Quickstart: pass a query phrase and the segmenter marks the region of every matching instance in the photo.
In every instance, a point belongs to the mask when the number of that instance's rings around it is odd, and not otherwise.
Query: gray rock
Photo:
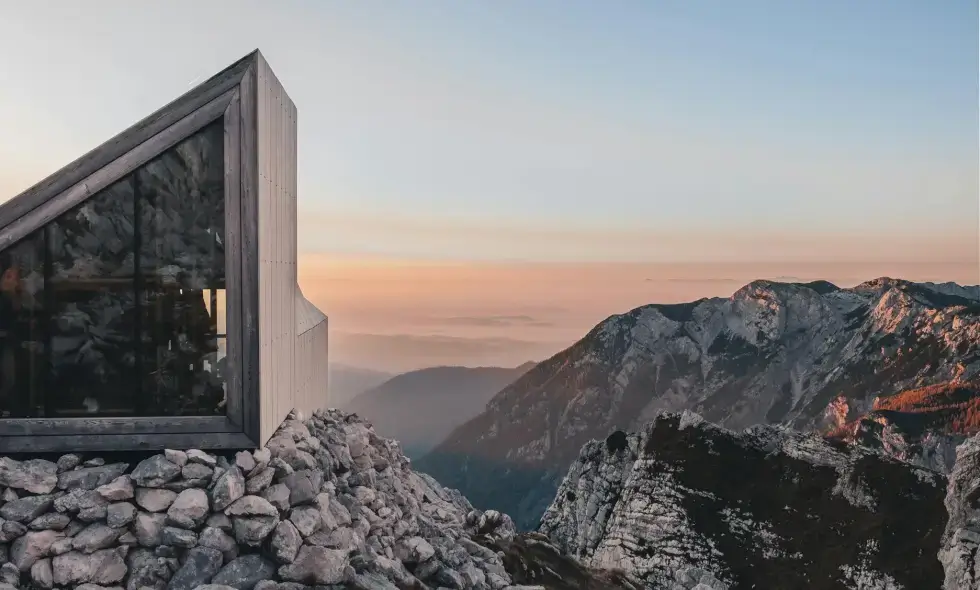
[[[170,526],[165,526],[161,532],[161,544],[168,546],[184,548],[191,548],[198,545],[198,535],[193,531],[182,528]]]
[[[143,588],[152,588],[158,590],[164,590],[176,568],[171,569],[166,558],[158,557],[146,549],[139,549],[131,552],[127,558],[129,572],[126,581],[126,590],[137,590]]]
[[[93,490],[110,482],[124,474],[130,465],[123,463],[115,463],[115,464],[87,467],[64,472],[59,475],[57,485],[59,489],[65,490],[78,489]]]
[[[27,527],[14,521],[6,521],[0,520],[0,543],[7,543],[23,535],[27,531]]]
[[[50,461],[38,459],[33,459],[21,462],[5,457],[0,457],[0,485],[10,488],[25,490],[33,494],[49,494],[56,488],[58,480],[58,466]]]
[[[178,496],[177,492],[165,489],[153,488],[137,488],[135,491],[135,502],[142,508],[150,512],[161,512],[166,510],[171,506]]]
[[[348,527],[339,527],[325,534],[316,534],[307,539],[307,544],[322,546],[328,548],[353,548],[362,546],[364,542],[358,532]]]
[[[94,490],[74,489],[66,494],[55,499],[54,506],[56,511],[76,514],[81,521],[92,522],[105,518],[108,502]]]
[[[198,540],[198,545],[204,547],[209,547],[221,551],[223,555],[225,564],[237,557],[239,553],[239,548],[235,539],[225,531],[219,528],[209,526],[202,530]]]
[[[273,578],[276,572],[276,567],[269,561],[257,554],[249,554],[237,558],[226,565],[212,578],[212,583],[230,586],[239,590],[252,590],[259,581]]]
[[[0,566],[0,581],[9,584],[18,585],[20,582],[20,570],[12,563],[5,563]]]
[[[0,517],[9,520],[25,523],[33,520],[44,513],[52,507],[54,499],[52,495],[44,494],[46,495],[28,496],[7,503],[0,507]]]
[[[290,513],[289,519],[295,526],[298,532],[304,537],[309,537],[318,531],[324,523],[319,509],[313,506],[301,506],[293,509]]]
[[[82,459],[80,455],[76,454],[66,454],[59,458],[56,464],[58,472],[68,471],[77,467],[82,463]]]
[[[261,545],[264,541],[275,528],[279,522],[278,515],[274,516],[233,517],[233,531],[235,539],[241,544],[254,547]]]
[[[212,468],[200,463],[189,463],[182,468],[181,476],[186,480],[198,482],[205,482],[210,480],[214,472]]]
[[[17,500],[19,496],[15,490],[11,488],[6,488],[0,495],[0,503],[5,503]]]
[[[107,524],[112,527],[123,527],[127,525],[135,519],[137,511],[133,505],[127,502],[116,502],[108,506],[106,520]]]
[[[100,523],[93,523],[77,534],[73,539],[72,547],[76,550],[85,553],[92,553],[98,550],[111,547],[126,530],[122,528],[116,528]]]
[[[67,537],[66,538],[60,539],[54,542],[49,549],[49,554],[52,556],[64,554],[72,550],[72,539]]]
[[[431,545],[425,539],[416,536],[404,539],[397,543],[395,549],[395,556],[404,563],[408,565],[418,564],[429,560],[435,555],[435,551]]]
[[[279,568],[278,573],[284,580],[306,584],[316,584],[320,585],[341,583],[344,578],[345,569],[348,565],[346,552],[319,547],[303,546],[294,562]]]
[[[196,449],[191,449],[186,452],[188,461],[195,463],[199,463],[211,467],[213,467],[218,463],[215,457],[200,450]]]
[[[235,465],[244,473],[249,473],[256,467],[256,463],[251,453],[247,451],[241,451],[236,454],[235,461]]]
[[[67,514],[54,512],[50,512],[39,516],[30,522],[28,527],[33,530],[62,530],[66,528],[71,521],[71,517]]]
[[[91,584],[108,585],[123,581],[127,571],[127,567],[123,557],[123,551],[119,549],[105,549],[91,554],[87,554],[75,551],[56,556],[52,560],[53,577],[55,586],[74,586],[82,584]]]
[[[269,487],[272,483],[275,475],[275,468],[267,467],[255,469],[250,475],[246,483],[246,490],[248,494],[257,494]]]
[[[140,545],[144,547],[155,547],[161,544],[160,536],[165,525],[165,514],[151,513],[140,512],[136,517],[132,529]]]
[[[294,472],[294,468],[290,465],[279,456],[274,456],[269,465],[275,469],[277,478],[282,478]]]
[[[188,529],[194,529],[204,523],[209,513],[209,506],[208,497],[205,491],[198,489],[189,489],[180,493],[172,503],[167,512],[167,522],[171,525]]]
[[[159,488],[180,475],[181,467],[167,460],[164,455],[160,454],[148,458],[140,462],[132,472],[131,477],[138,486],[152,488]]]
[[[253,452],[253,457],[256,462],[258,466],[264,466],[268,465],[272,458],[271,452],[268,448],[264,447]]]
[[[86,460],[82,463],[83,467],[96,467],[105,465],[105,459],[96,457],[91,459]]]
[[[188,551],[183,565],[175,572],[168,585],[168,590],[194,590],[199,586],[208,583],[221,568],[222,562],[222,553],[216,550],[206,547],[195,547]]]
[[[221,474],[217,479],[211,492],[211,502],[213,511],[222,511],[241,498],[245,495],[245,480],[240,470],[236,466]]]
[[[232,517],[241,516],[251,517],[254,516],[269,516],[278,517],[279,512],[270,502],[259,496],[249,495],[240,498],[224,510],[225,514]]]
[[[281,482],[290,490],[290,496],[289,501],[291,506],[295,506],[313,502],[316,498],[319,492],[319,482],[314,482],[310,472],[306,470],[297,471],[284,477]]]
[[[30,568],[30,575],[33,582],[37,587],[45,589],[50,589],[54,587],[52,563],[51,559],[46,558],[38,561]]]
[[[224,514],[219,512],[210,515],[206,522],[206,526],[220,529],[226,532],[230,532],[233,527],[231,518]]]
[[[130,477],[126,475],[122,475],[95,489],[106,501],[115,502],[129,500],[134,497],[134,490],[132,481]]]
[[[189,459],[187,453],[184,451],[178,450],[166,449],[164,452],[164,457],[169,461],[179,467],[182,467],[186,465]]]
[[[62,532],[46,530],[47,531],[29,531],[15,540],[11,545],[9,558],[11,563],[16,566],[19,571],[23,572],[28,571],[33,564],[43,557],[47,556],[51,546],[54,542],[65,537]]]
[[[290,491],[284,484],[279,483],[269,487],[262,492],[260,496],[268,501],[273,505],[281,512],[289,511],[290,505],[289,501]]]
[[[288,564],[294,561],[303,542],[301,534],[292,522],[288,521],[281,521],[276,527],[272,535],[270,542],[270,547],[271,553],[274,559],[281,564]]]

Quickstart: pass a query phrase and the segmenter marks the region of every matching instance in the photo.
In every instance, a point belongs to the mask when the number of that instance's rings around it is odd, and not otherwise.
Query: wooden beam
[[[226,367],[227,417],[242,430],[244,424],[242,382],[242,356],[243,352],[241,322],[242,314],[242,289],[241,285],[242,267],[242,226],[241,203],[242,181],[241,152],[241,105],[240,90],[236,89],[235,94],[224,113],[225,220],[224,241],[226,295],[225,300],[227,357]]]
[[[201,433],[165,434],[104,434],[80,436],[10,436],[0,437],[0,454],[24,453],[69,452],[120,451],[137,450],[159,450],[167,448],[186,449],[192,448],[203,449],[256,449],[256,442],[241,433]]]
[[[240,432],[241,428],[223,416],[165,416],[161,417],[129,417],[121,418],[111,417],[43,418],[13,418],[0,420],[0,436],[32,436],[37,437],[74,435],[79,436],[108,434],[177,434],[203,432],[223,433],[232,432]]]
[[[255,441],[260,439],[259,358],[260,354],[259,323],[259,251],[258,242],[259,188],[257,143],[258,139],[257,93],[258,89],[258,67],[252,67],[244,75],[240,86],[241,134],[241,155],[239,164],[241,168],[241,280],[241,315],[240,324],[242,348],[241,361],[243,424],[244,433]]]

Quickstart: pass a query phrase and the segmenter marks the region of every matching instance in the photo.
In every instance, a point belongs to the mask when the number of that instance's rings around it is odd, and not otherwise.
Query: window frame
[[[257,213],[257,133],[255,52],[62,170],[0,207],[0,251],[5,250],[35,231],[209,125],[220,120],[224,128],[225,266],[225,324],[227,402],[224,415],[196,416],[32,418],[0,418],[0,453],[153,449],[166,448],[253,448],[259,438],[258,358]]]

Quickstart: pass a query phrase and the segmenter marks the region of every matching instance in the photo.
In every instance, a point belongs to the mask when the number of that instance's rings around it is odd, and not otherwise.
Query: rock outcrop
[[[520,528],[533,529],[582,445],[616,430],[636,431],[660,412],[693,411],[718,424],[735,429],[766,423],[822,432],[868,413],[877,399],[937,383],[970,383],[980,378],[980,289],[949,284],[916,283],[885,278],[844,289],[823,281],[803,284],[754,281],[727,298],[704,299],[686,304],[648,305],[604,320],[579,342],[540,364],[494,397],[482,414],[458,428],[416,466],[446,485],[460,489],[477,507],[494,507],[512,515]]]
[[[827,434],[832,437],[878,450],[884,454],[949,475],[954,466],[957,446],[980,431],[980,386],[977,381],[969,382],[945,382],[901,392],[897,394],[873,400],[871,410],[854,421],[846,421],[843,417],[847,413],[839,413],[839,425]],[[839,408],[847,402],[838,397],[831,406]]]
[[[939,557],[945,569],[945,590],[980,590],[980,556],[977,551],[980,546],[980,475],[980,438],[974,437],[959,446],[956,451],[956,462],[949,479],[948,492],[945,499],[945,504],[948,511],[948,520],[943,537],[943,544]]]
[[[941,588],[944,572],[937,555],[948,516],[943,504],[947,480],[940,474],[904,463],[868,449],[774,426],[755,426],[738,434],[709,423],[693,413],[661,415],[638,433],[613,432],[608,438],[585,445],[543,518],[540,530],[564,550],[594,568],[617,568],[641,580],[647,588],[670,590],[722,590],[739,588],[928,590]],[[961,572],[971,572],[979,534],[971,529],[975,510],[947,497],[950,513],[958,515],[946,533],[949,542],[946,561],[959,563]],[[976,490],[980,453],[968,467],[961,457],[977,451],[964,449],[953,477]],[[950,586],[946,590],[959,590],[976,586]]]
[[[477,512],[457,491],[444,489],[427,475],[415,473],[396,442],[380,438],[359,418],[331,410],[303,420],[291,415],[263,449],[222,456],[195,450],[170,450],[129,463],[66,454],[56,461],[0,459],[0,590],[19,588],[110,588],[172,590],[219,589],[300,590],[306,588],[368,590],[444,588],[464,590],[516,588],[509,565],[519,580],[548,582],[548,588],[633,588],[605,584],[606,574],[594,574],[540,539],[549,560],[541,563],[513,558],[528,541],[517,535],[509,517],[493,511]],[[544,576],[545,571],[566,572],[556,578]]]

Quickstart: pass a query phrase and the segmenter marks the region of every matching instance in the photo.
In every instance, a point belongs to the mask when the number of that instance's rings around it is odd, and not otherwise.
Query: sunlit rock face
[[[916,283],[885,278],[844,289],[822,281],[804,284],[754,281],[727,298],[705,299],[685,304],[649,305],[606,319],[575,345],[543,362],[494,397],[481,415],[461,426],[417,465],[446,485],[460,489],[479,507],[495,506],[513,515],[520,527],[534,529],[564,475],[586,441],[604,438],[615,430],[638,430],[662,412],[693,411],[725,427],[739,429],[758,424],[786,424],[802,430],[825,432],[872,412],[874,402],[911,389],[941,383],[974,383],[980,375],[980,289],[949,284]],[[942,455],[949,470],[949,445],[938,440],[933,455]]]
[[[540,531],[550,536],[561,548],[593,567],[618,568],[641,579],[651,589],[806,588],[810,589],[873,588],[894,590],[939,589],[944,573],[937,555],[946,521],[945,477],[862,448],[775,426],[758,426],[736,433],[709,423],[693,413],[662,415],[637,433],[615,432],[605,440],[589,442],[574,462],[542,520]]]
[[[827,434],[832,438],[860,444],[901,460],[948,475],[954,467],[957,446],[980,431],[980,387],[977,380],[966,382],[957,380],[916,388],[874,400],[870,411],[851,421],[841,420],[840,424]]]

